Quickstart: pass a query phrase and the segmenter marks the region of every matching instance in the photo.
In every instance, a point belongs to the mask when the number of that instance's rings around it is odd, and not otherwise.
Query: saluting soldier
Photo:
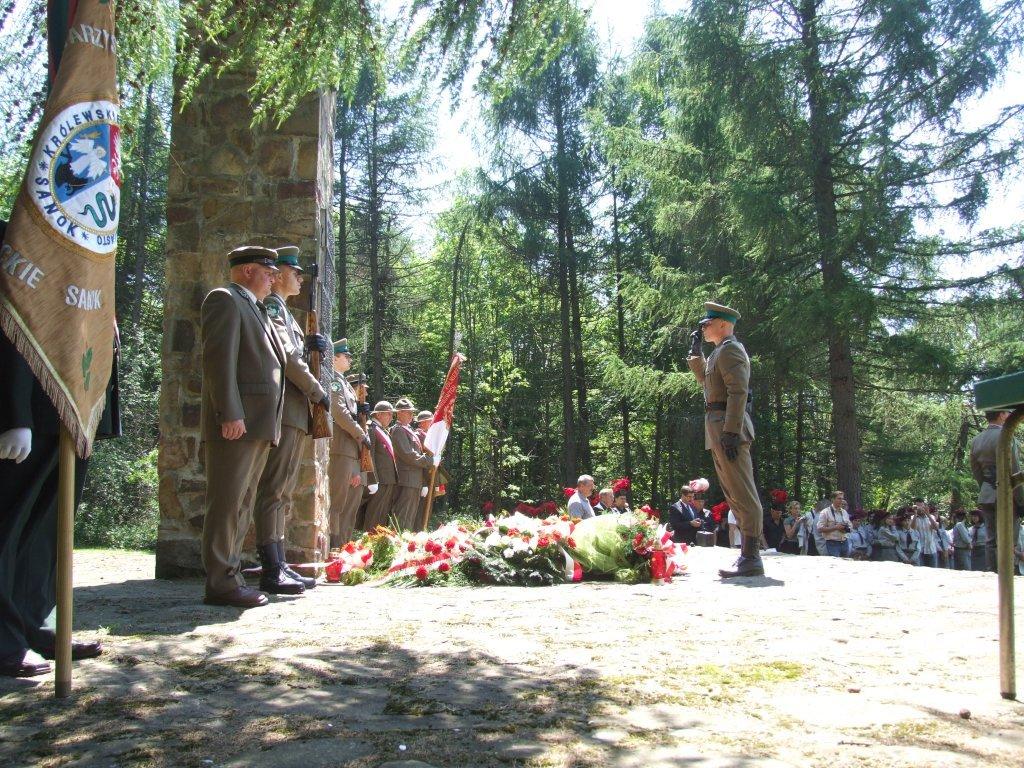
[[[276,249],[276,265],[279,271],[274,275],[272,292],[264,301],[271,326],[277,333],[286,355],[286,382],[280,441],[270,452],[258,485],[254,508],[257,548],[262,568],[260,590],[278,594],[300,594],[316,585],[315,579],[302,576],[289,567],[285,551],[286,519],[291,511],[292,499],[299,473],[302,456],[311,427],[310,403],[319,403],[326,408],[330,406],[330,398],[308,367],[304,355],[313,348],[325,355],[328,349],[327,340],[320,334],[306,335],[288,309],[287,299],[300,293],[303,280],[303,270],[299,262],[299,247],[287,246]]]
[[[427,432],[433,420],[433,413],[428,410],[422,410],[416,416],[415,420],[416,426],[415,431],[421,445],[425,447],[425,443]],[[430,468],[423,470],[423,486],[428,489],[428,493],[423,494],[419,506],[416,529],[419,530],[424,517],[427,496],[429,492],[430,476]],[[443,502],[444,496],[437,494],[438,487],[436,481],[437,477],[435,475],[435,509],[438,509],[438,505]]]
[[[341,339],[333,343],[333,365],[336,373],[331,404],[331,415],[335,426],[330,448],[330,461],[329,465],[331,548],[340,547],[352,538],[355,522],[355,518],[362,492],[362,479],[359,460],[360,445],[372,446],[370,439],[357,420],[357,397],[345,374],[352,365],[352,356],[347,339]]]
[[[393,504],[394,514],[401,528],[407,530],[413,529],[417,526],[421,499],[426,496],[426,485],[423,472],[431,466],[431,458],[424,453],[422,443],[411,425],[416,408],[409,398],[402,398],[395,403],[397,423],[390,430],[398,470],[395,500]]]
[[[746,409],[750,374],[750,361],[744,346],[735,338],[734,329],[741,315],[735,310],[714,302],[706,302],[706,316],[691,335],[691,350],[686,362],[704,388],[705,402],[705,448],[711,451],[720,485],[735,516],[742,536],[740,556],[733,570],[720,569],[720,578],[764,575],[759,545],[763,529],[763,509],[755,486],[750,449],[754,436],[753,423]],[[708,359],[704,358],[701,347],[702,340],[716,345]]]
[[[997,571],[996,542],[997,529],[996,520],[996,466],[999,439],[1009,412],[1004,410],[993,410],[984,412],[988,426],[972,440],[970,451],[970,462],[972,474],[979,486],[978,507],[983,513],[986,538],[983,543],[983,553],[986,570],[993,572]],[[1013,493],[1013,506],[1018,510],[1024,506],[1024,486],[1018,486]],[[1020,470],[1017,445],[1015,440],[1011,452],[1011,473],[1016,473]],[[980,561],[982,557],[982,549],[974,553],[975,559]]]
[[[246,498],[255,499],[256,487],[272,447],[280,442],[287,356],[277,333],[272,329],[263,300],[270,294],[274,274],[278,273],[275,250],[257,246],[242,246],[229,253],[231,281],[228,286],[212,290],[205,298],[201,312],[202,366],[201,434],[207,479],[206,508],[202,539],[202,560],[206,572],[205,603],[246,608],[268,604],[266,594],[246,586],[240,570],[241,549],[252,517],[252,505]]]
[[[370,415],[369,427],[372,455],[377,480],[376,489],[372,484],[368,489],[371,494],[366,508],[364,525],[365,531],[371,531],[379,525],[387,526],[393,505],[398,475],[394,446],[387,430],[391,423],[394,415],[394,408],[389,401],[380,401],[375,406]]]

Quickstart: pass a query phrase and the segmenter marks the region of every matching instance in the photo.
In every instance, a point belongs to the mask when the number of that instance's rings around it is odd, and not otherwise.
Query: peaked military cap
[[[299,262],[299,254],[300,250],[298,246],[284,246],[276,249],[276,264],[279,266],[288,266],[300,271],[304,271]]]
[[[421,421],[425,419],[433,419],[433,413],[427,410],[423,410],[418,413],[416,417],[417,422]]]
[[[333,355],[343,354],[352,355],[352,354],[349,348],[347,338],[343,338],[333,342]]]
[[[415,411],[416,409],[412,401],[408,398],[401,398],[396,402],[395,407],[395,411]]]
[[[733,309],[721,304],[714,302],[706,302],[704,306],[706,311],[705,319],[708,320],[719,318],[731,323],[735,324],[741,317],[740,313]]]
[[[394,413],[395,409],[390,402],[382,400],[376,403],[373,409],[372,413],[384,413],[382,412]]]
[[[250,263],[255,263],[269,268],[275,271],[279,271],[275,263],[277,258],[277,252],[272,249],[260,246],[245,245],[233,249],[228,255],[230,267],[234,267]]]

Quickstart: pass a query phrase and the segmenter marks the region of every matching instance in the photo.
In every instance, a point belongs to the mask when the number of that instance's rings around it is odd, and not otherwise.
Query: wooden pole
[[[437,466],[432,464],[430,472],[427,501],[424,508],[424,516],[422,524],[422,530],[426,531],[430,520],[435,493],[435,481],[437,470]]]
[[[73,607],[73,552],[75,472],[76,468],[74,443],[68,429],[62,425],[60,436],[59,459],[57,544],[57,582],[56,599],[57,617],[55,647],[56,672],[55,677],[55,697],[64,698],[70,695],[72,684],[72,663],[71,654]]]
[[[1000,680],[1002,698],[1016,699],[1015,680],[1014,582],[1014,524],[1012,465],[1013,438],[1017,427],[1024,416],[1024,406],[1018,406],[1006,420],[1000,434],[997,454],[996,511],[998,586],[999,596]]]

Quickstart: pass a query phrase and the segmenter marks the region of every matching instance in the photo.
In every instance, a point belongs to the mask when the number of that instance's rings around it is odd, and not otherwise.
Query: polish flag
[[[432,452],[434,456],[441,456],[453,423],[454,409],[459,381],[461,364],[467,359],[460,353],[456,353],[453,358],[434,413],[432,422],[428,428],[423,442],[424,446]]]

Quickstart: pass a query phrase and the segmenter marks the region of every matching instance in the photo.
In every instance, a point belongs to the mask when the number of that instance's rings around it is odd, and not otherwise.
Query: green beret
[[[284,246],[276,249],[276,264],[279,266],[289,266],[299,271],[303,271],[298,259],[300,250],[298,246]]]

